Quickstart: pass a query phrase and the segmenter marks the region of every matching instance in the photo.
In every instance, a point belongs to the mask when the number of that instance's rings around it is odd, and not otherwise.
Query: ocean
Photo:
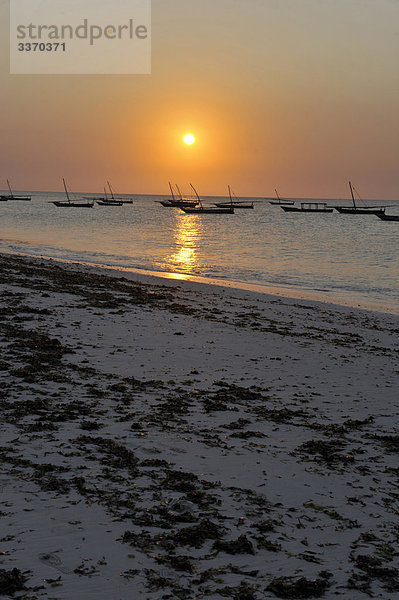
[[[233,282],[240,287],[255,286],[261,290],[301,297],[320,299],[399,314],[399,222],[385,222],[370,215],[312,214],[285,213],[279,206],[272,206],[267,199],[254,198],[255,210],[236,210],[235,215],[187,215],[178,209],[162,207],[158,201],[168,196],[136,195],[133,204],[120,207],[101,207],[97,205],[92,209],[64,209],[55,207],[50,201],[64,199],[63,194],[32,192],[32,202],[12,201],[0,202],[1,225],[0,232],[0,250],[142,271],[167,274],[183,278],[204,278],[208,281]],[[389,204],[388,214],[399,214],[399,201],[373,201],[373,204]],[[350,200],[342,201],[328,200],[328,204],[351,204]],[[207,197],[205,203],[221,200]]]

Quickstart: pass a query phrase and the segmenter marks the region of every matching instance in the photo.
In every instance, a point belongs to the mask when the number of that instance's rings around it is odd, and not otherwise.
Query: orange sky
[[[121,193],[168,193],[168,180],[177,181],[186,190],[190,181],[204,194],[225,194],[230,183],[239,195],[272,195],[276,186],[282,195],[347,197],[347,181],[350,177],[364,197],[399,199],[399,71],[396,60],[399,55],[399,3],[392,0],[212,0],[153,0],[153,57],[152,76],[32,76],[8,75],[8,3],[0,2],[1,42],[0,77],[1,139],[0,150],[0,188],[5,186],[5,178],[10,178],[17,189],[61,190],[61,177],[65,176],[75,191],[101,191],[105,179],[110,179]],[[187,131],[196,135],[196,143],[189,148],[181,141]]]

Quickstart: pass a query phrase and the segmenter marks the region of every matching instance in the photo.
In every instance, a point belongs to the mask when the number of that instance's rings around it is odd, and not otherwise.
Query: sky
[[[167,194],[169,179],[187,190],[191,181],[203,195],[225,195],[229,183],[239,196],[272,196],[276,187],[281,196],[343,198],[349,196],[349,178],[364,198],[399,199],[399,0],[152,0],[152,73],[148,75],[9,75],[9,2],[0,1],[0,188],[4,188],[8,177],[17,190],[61,190],[63,176],[74,191],[99,192],[108,178],[119,192]],[[197,138],[195,144],[186,147],[182,139],[188,131]]]

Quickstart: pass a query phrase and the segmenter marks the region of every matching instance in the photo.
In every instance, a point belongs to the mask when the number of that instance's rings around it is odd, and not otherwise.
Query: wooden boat
[[[232,206],[236,209],[252,209],[254,208],[254,204],[253,202],[245,201],[233,201]],[[226,208],[231,207],[231,203],[225,202],[227,203],[214,203],[215,206],[221,208]]]
[[[130,198],[124,198],[120,197],[116,198],[114,195],[114,194],[113,190],[109,181],[107,181],[107,184],[109,188],[111,195],[111,199],[115,201],[120,202],[123,204],[133,204],[133,200]]]
[[[281,208],[286,212],[302,212],[311,213],[309,212],[316,213],[332,213],[334,208],[329,207],[326,203],[318,202],[301,202],[300,207],[282,205]]]
[[[282,205],[294,205],[295,201],[291,200],[287,200],[281,199],[278,193],[277,189],[275,189],[276,196],[277,200],[272,200],[268,202],[272,205],[277,205],[281,206]]]
[[[215,206],[221,208],[228,208],[232,206],[237,209],[253,209],[254,207],[254,202],[252,201],[243,201],[236,197],[234,193],[233,194],[237,200],[233,200],[231,194],[230,188],[229,187],[230,201],[231,202],[228,202],[214,203]]]
[[[377,213],[376,216],[382,220],[387,221],[395,222],[399,222],[399,215],[388,215],[384,213]]]
[[[371,207],[362,207],[356,206],[354,191],[351,181],[349,181],[349,185],[352,199],[353,203],[353,207],[349,206],[336,206],[334,207],[339,213],[344,214],[354,215],[359,214],[366,215],[364,214],[375,215],[380,215],[385,213],[385,207],[369,206]]]
[[[103,199],[105,200],[97,200],[96,203],[100,206],[123,206],[124,203],[122,201],[114,200],[107,200]]]
[[[195,193],[197,197],[199,206],[197,207],[181,207],[181,210],[187,214],[234,214],[234,206],[230,205],[227,207],[204,207],[202,203],[201,199],[198,194],[197,191],[192,184],[190,184]],[[231,198],[230,186],[229,188],[229,193]]]
[[[7,183],[10,194],[8,195],[1,195],[0,197],[0,201],[6,201],[10,200],[19,201],[31,201],[31,196],[15,195],[11,187],[9,180],[7,178]]]
[[[165,207],[182,208],[195,208],[198,204],[198,200],[188,199],[184,199],[177,184],[176,185],[179,195],[177,199],[172,185],[169,181],[169,185],[171,192],[171,199],[160,201],[160,204]]]
[[[96,200],[96,203],[100,206],[123,206],[123,202],[119,200],[113,199],[108,198],[106,188],[104,188],[104,194],[105,194],[104,198],[103,198]]]
[[[63,177],[63,182],[66,195],[67,199],[67,201],[54,201],[52,202],[55,206],[60,207],[68,208],[72,207],[87,208],[92,208],[94,205],[94,199],[90,202],[72,202],[70,198],[66,184],[65,180]]]

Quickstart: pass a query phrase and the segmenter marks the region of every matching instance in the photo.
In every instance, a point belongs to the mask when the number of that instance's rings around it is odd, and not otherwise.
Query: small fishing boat
[[[0,201],[6,201],[10,200],[19,201],[31,201],[31,196],[17,195],[15,195],[11,187],[9,180],[7,178],[7,185],[10,192],[10,194],[8,195],[1,195],[0,197]]]
[[[122,201],[114,199],[108,197],[107,192],[105,186],[104,188],[104,194],[105,194],[104,198],[97,199],[96,202],[99,206],[123,206],[124,203]]]
[[[107,181],[107,185],[108,185],[111,196],[111,199],[115,201],[120,202],[123,204],[133,204],[133,200],[130,198],[120,197],[116,197],[114,196],[114,192],[109,181]]]
[[[399,222],[399,215],[388,215],[384,213],[376,213],[376,216],[382,220],[387,221],[395,222]]]
[[[231,204],[226,207],[218,207],[214,206],[210,207],[204,207],[200,198],[197,191],[192,184],[190,184],[195,193],[197,197],[199,206],[195,207],[181,207],[181,210],[187,214],[234,214],[234,206]],[[232,201],[230,186],[229,187],[229,193],[231,201]]]
[[[236,209],[254,209],[254,204],[253,202],[245,201],[233,201],[232,206]],[[231,207],[231,203],[225,202],[227,203],[214,203],[215,206],[221,208],[226,208]]]
[[[65,180],[63,177],[63,182],[66,195],[67,199],[66,201],[53,201],[52,204],[53,204],[57,207],[61,207],[68,208],[72,207],[87,208],[92,208],[94,205],[94,200],[87,202],[75,202],[71,201],[69,193],[66,184]]]
[[[241,200],[235,196],[234,191],[233,194],[236,199],[234,200],[231,198],[230,202],[228,202],[214,203],[215,206],[221,208],[228,208],[232,206],[236,209],[254,209],[254,202],[252,201],[245,201]]]
[[[286,205],[294,205],[295,201],[291,200],[289,200],[281,199],[278,193],[277,189],[275,189],[276,197],[278,199],[274,200],[270,200],[269,203],[272,205],[279,205],[277,206]]]
[[[187,207],[194,208],[198,205],[198,201],[191,199],[184,199],[177,184],[176,185],[178,192],[179,197],[176,197],[172,184],[169,181],[169,185],[171,192],[171,199],[159,201],[162,206],[167,207],[179,208],[183,208]]]
[[[334,208],[329,207],[326,203],[318,202],[301,202],[299,207],[282,205],[281,208],[286,212],[295,212],[316,213],[332,213]]]
[[[356,204],[354,193],[354,188],[350,180],[349,184],[353,205],[353,207],[349,206],[333,206],[339,213],[344,214],[354,215],[359,214],[363,215],[367,214],[372,215],[381,215],[385,213],[385,207],[371,206],[358,207]]]

